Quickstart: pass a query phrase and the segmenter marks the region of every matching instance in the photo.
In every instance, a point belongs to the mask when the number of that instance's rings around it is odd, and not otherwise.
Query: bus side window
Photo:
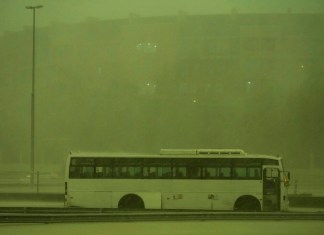
[[[80,178],[93,178],[94,174],[94,167],[92,166],[83,166],[82,169],[82,177]]]
[[[96,176],[94,177],[99,178],[103,178],[104,174],[103,171],[103,167],[97,167],[95,168]]]
[[[129,167],[121,167],[121,176],[124,177],[129,177],[130,175],[128,168]]]
[[[165,166],[161,167],[158,167],[158,177],[161,178],[170,178],[171,176],[171,167]]]
[[[120,178],[129,177],[129,173],[127,167],[117,166],[115,167],[114,168],[114,177],[116,178]]]
[[[71,166],[69,172],[69,177],[72,178],[81,178],[80,169],[80,167]]]
[[[110,167],[104,167],[103,176],[105,178],[111,178],[112,176],[112,168]]]
[[[143,176],[147,178],[156,178],[157,176],[157,170],[156,168],[158,167],[152,166],[148,167],[144,167],[143,170]]]
[[[179,178],[177,179],[186,178],[187,176],[187,168],[183,166],[175,166],[173,170],[174,178]]]
[[[247,178],[247,168],[245,167],[234,167],[233,169],[232,176],[233,178],[237,178],[242,179]]]
[[[219,168],[219,176],[222,178],[229,178],[231,175],[231,168],[229,167],[223,167]]]
[[[190,166],[192,167],[188,167],[189,175],[189,177],[193,179],[197,179],[201,178],[201,169],[200,167]]]
[[[111,167],[97,166],[95,169],[95,178],[110,178],[112,175]]]
[[[156,177],[157,176],[156,167],[150,167],[149,170],[149,176],[152,177]]]
[[[252,167],[248,168],[248,177],[250,178],[257,179],[261,179],[261,168],[257,167]]]
[[[131,166],[129,167],[128,168],[129,176],[132,178],[141,178],[141,167],[137,166]]]
[[[204,168],[203,169],[203,177],[208,179],[209,178],[215,178],[217,175],[217,168],[213,167],[206,167]]]

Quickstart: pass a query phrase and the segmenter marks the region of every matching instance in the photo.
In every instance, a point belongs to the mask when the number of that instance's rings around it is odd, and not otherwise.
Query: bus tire
[[[144,203],[142,199],[142,198],[135,194],[126,194],[128,195],[124,195],[119,201],[118,206],[119,209],[143,209],[145,208]]]
[[[257,212],[261,211],[261,205],[258,199],[253,196],[247,195],[243,196],[242,196],[237,199],[234,205],[234,211],[249,212]]]

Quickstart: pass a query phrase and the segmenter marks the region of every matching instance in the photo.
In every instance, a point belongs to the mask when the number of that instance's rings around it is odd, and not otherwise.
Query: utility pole
[[[43,7],[42,5],[38,5],[36,6],[26,6],[26,9],[30,9],[33,10],[33,34],[32,55],[32,82],[31,103],[31,138],[30,159],[30,169],[31,173],[30,184],[34,184],[34,170],[35,163],[34,165],[35,159],[35,109],[35,15],[36,9],[39,9]]]

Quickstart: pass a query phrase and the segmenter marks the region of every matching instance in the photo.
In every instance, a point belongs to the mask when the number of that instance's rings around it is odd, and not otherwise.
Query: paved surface
[[[236,234],[245,235],[303,235],[307,234],[318,235],[323,235],[324,225],[323,221],[168,221],[166,222],[125,222],[77,223],[42,224],[0,224],[0,230],[2,235],[6,235],[21,234],[28,235],[41,234],[52,235],[91,234],[103,234],[126,235],[130,234],[135,235],[167,235],[171,234],[178,235],[232,235]]]

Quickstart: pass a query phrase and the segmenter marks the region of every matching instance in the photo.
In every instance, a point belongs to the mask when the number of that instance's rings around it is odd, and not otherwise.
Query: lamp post
[[[35,90],[35,13],[36,9],[39,9],[43,7],[42,5],[38,5],[36,6],[26,6],[26,9],[29,9],[33,10],[33,32],[32,61],[32,83],[31,102],[31,140],[30,159],[30,166],[31,174],[30,183],[34,185],[34,165],[35,145],[35,94],[34,96]]]

